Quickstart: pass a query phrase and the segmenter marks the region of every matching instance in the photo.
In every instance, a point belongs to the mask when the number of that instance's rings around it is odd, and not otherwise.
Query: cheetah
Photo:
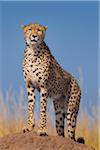
[[[47,135],[47,129],[46,124],[47,120],[46,113],[47,103],[47,99],[48,97],[52,98],[53,103],[55,112],[55,121],[57,134],[64,137],[64,129],[65,117],[67,121],[68,131],[68,138],[75,140],[75,132],[76,126],[77,116],[79,109],[81,95],[81,91],[79,86],[75,78],[69,73],[63,69],[57,61],[52,54],[50,50],[44,41],[45,35],[46,29],[47,31],[47,26],[43,26],[39,24],[34,24],[30,24],[22,27],[23,31],[24,38],[26,45],[26,47],[24,53],[24,58],[22,67],[23,69],[23,73],[26,85],[26,88],[28,100],[28,116],[27,125],[23,127],[23,132],[25,132],[33,130],[35,126],[34,109],[36,96],[35,98],[35,91],[37,90],[41,93],[40,96],[40,121],[37,133],[41,136],[43,135]]]

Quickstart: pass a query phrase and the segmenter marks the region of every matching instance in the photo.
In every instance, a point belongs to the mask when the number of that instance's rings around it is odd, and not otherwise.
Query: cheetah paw
[[[34,129],[34,125],[32,126],[26,125],[28,126],[24,126],[22,130],[23,130],[23,133],[32,131]]]
[[[37,134],[37,135],[42,136],[47,136],[47,134],[46,129],[38,129]]]

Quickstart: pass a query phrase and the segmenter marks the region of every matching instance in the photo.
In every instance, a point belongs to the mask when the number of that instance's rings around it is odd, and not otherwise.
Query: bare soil
[[[80,144],[76,142],[73,142],[73,141],[66,138],[61,137],[57,136],[39,136],[32,132],[28,132],[30,133],[20,133],[8,136],[1,138],[0,139],[0,150],[94,150],[93,148],[88,146],[84,144]]]

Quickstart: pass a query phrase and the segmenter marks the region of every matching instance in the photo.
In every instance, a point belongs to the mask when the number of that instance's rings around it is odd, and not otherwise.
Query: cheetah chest
[[[27,62],[24,66],[24,76],[27,76],[25,78],[29,80],[31,80],[31,81],[36,89],[38,89],[41,85],[42,83],[43,85],[45,78],[46,80],[46,74],[47,66],[45,66],[46,64],[47,63],[39,58],[33,58],[32,60]]]

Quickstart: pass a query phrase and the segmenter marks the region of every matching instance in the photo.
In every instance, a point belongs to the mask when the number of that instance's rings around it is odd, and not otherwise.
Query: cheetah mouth
[[[32,41],[30,42],[36,43],[38,41],[38,37],[33,37],[32,35],[30,39]]]
[[[35,42],[36,44],[37,40],[33,39],[31,39],[31,42]]]

